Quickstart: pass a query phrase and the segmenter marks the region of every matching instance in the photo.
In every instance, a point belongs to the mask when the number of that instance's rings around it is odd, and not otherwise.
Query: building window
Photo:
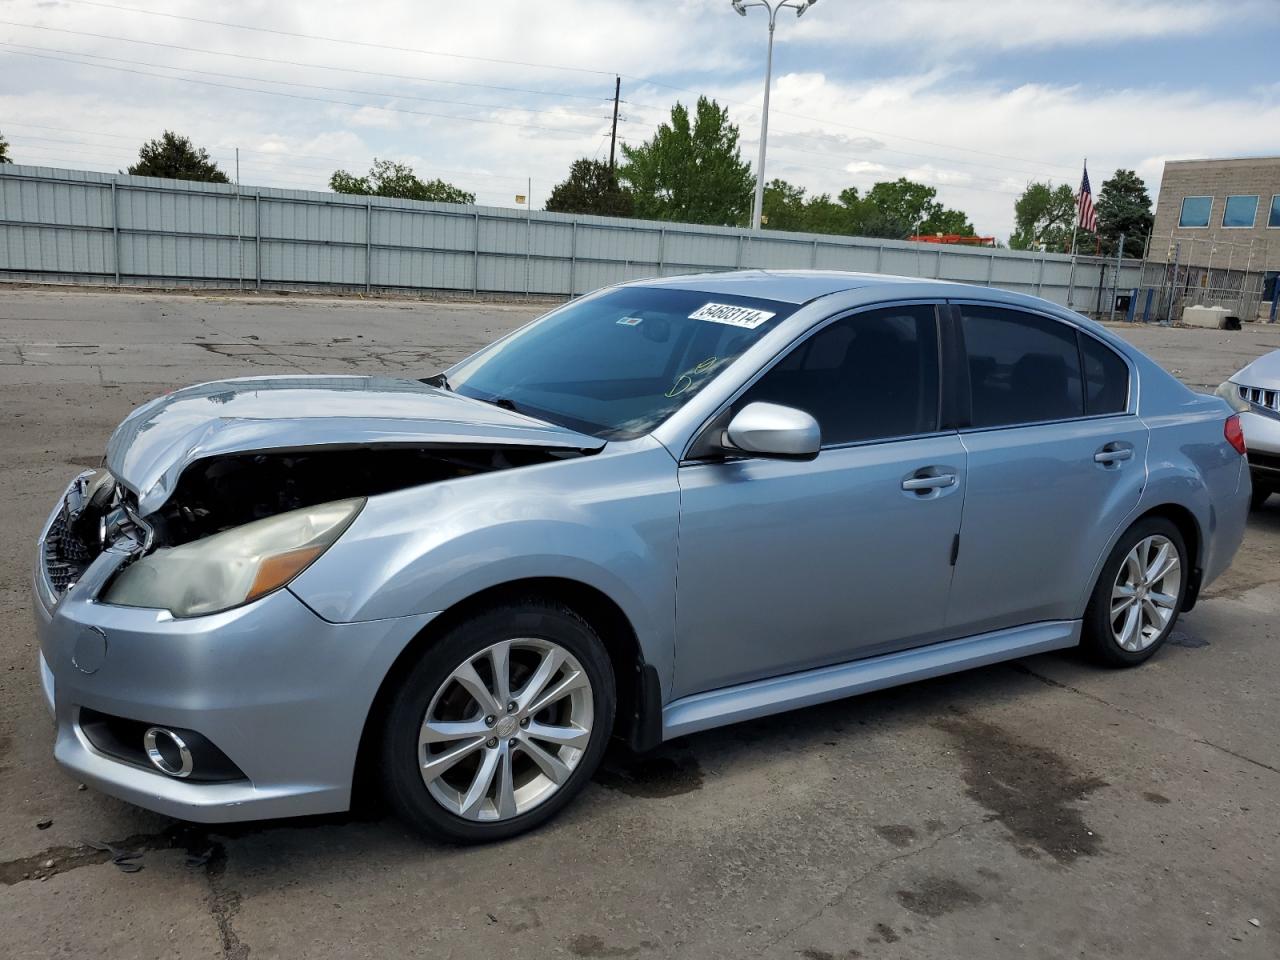
[[[1252,228],[1255,222],[1259,196],[1253,195],[1227,196],[1221,224],[1224,228]]]
[[[1178,227],[1207,227],[1209,223],[1213,197],[1203,196],[1201,197],[1187,197],[1183,199]]]
[[[1268,227],[1280,228],[1280,193],[1272,197],[1268,223]]]

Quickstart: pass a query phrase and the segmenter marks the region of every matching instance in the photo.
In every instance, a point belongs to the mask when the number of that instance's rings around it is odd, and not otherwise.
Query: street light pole
[[[748,7],[764,7],[768,15],[768,42],[756,179],[751,228],[757,230],[761,229],[769,110],[770,99],[773,43],[777,12],[785,7],[795,8],[797,18],[818,0],[755,0],[749,3],[742,0],[731,0],[734,10],[745,18]]]

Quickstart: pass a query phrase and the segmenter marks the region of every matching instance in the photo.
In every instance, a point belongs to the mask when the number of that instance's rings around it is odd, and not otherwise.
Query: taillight
[[[1232,415],[1226,421],[1224,427],[1224,436],[1228,443],[1241,455],[1245,455],[1247,450],[1246,443],[1239,415]]]

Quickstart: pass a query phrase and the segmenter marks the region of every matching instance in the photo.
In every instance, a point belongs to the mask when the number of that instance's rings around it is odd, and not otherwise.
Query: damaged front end
[[[581,455],[579,451],[520,448],[457,448],[326,449],[285,453],[267,452],[211,457],[189,465],[162,506],[144,518],[138,515],[136,495],[106,470],[81,475],[68,493],[42,541],[44,571],[54,595],[65,593],[104,550],[118,553],[119,565],[100,597],[111,604],[166,609],[177,618],[208,615],[250,602],[286,585],[328,549],[354,520],[370,495]]]
[[[62,596],[78,582],[96,558],[111,547],[128,557],[138,557],[150,549],[154,543],[154,529],[139,517],[127,491],[119,484],[111,473],[104,469],[84,472],[74,480],[50,518],[40,542],[40,564],[47,586],[54,599]]]

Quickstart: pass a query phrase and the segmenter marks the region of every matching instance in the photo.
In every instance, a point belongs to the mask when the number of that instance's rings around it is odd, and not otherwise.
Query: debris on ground
[[[42,830],[48,829],[53,823],[52,818],[45,817],[36,822],[37,829]]]

